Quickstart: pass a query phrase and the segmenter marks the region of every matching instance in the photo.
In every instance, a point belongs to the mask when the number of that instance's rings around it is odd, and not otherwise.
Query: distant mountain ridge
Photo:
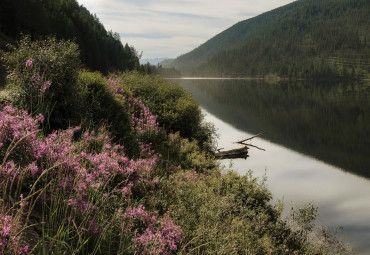
[[[236,24],[212,38],[192,51],[180,56],[166,66],[178,69],[185,75],[222,76],[246,76],[259,77],[273,74],[282,77],[313,77],[318,78],[333,77],[350,78],[367,77],[370,72],[370,46],[368,42],[370,38],[370,0],[299,0],[292,3]]]
[[[155,65],[160,64],[161,62],[166,60],[169,58],[142,58],[144,59],[140,59],[140,63],[143,64],[150,63],[148,64]]]

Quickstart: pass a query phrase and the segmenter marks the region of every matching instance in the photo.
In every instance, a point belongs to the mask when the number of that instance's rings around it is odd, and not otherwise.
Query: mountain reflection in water
[[[332,84],[284,83],[267,84],[261,81],[235,80],[201,80],[177,80],[177,82],[190,92],[202,107],[206,115],[206,120],[212,122],[219,132],[218,146],[227,149],[235,148],[234,141],[245,139],[262,131],[267,131],[264,135],[253,140],[253,144],[267,150],[250,149],[250,156],[247,160],[237,159],[232,161],[232,168],[241,174],[251,170],[254,177],[267,176],[266,185],[273,195],[273,202],[283,199],[285,206],[283,216],[288,214],[291,207],[300,207],[311,202],[319,209],[319,223],[334,229],[339,225],[345,228],[338,233],[354,248],[354,254],[369,254],[370,248],[370,185],[370,126],[370,86],[366,84]],[[222,161],[228,167],[229,161]]]
[[[268,83],[258,80],[229,80],[178,80],[177,82],[192,94],[202,107],[219,118],[239,129],[251,133],[266,132],[264,138],[310,156],[334,165],[345,170],[365,177],[370,179],[370,84],[354,83],[350,84],[326,83],[317,84],[306,82],[292,82]]]

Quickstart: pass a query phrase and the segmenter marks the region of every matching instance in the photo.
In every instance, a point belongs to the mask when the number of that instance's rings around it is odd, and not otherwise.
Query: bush
[[[134,253],[172,254],[177,250],[181,235],[179,226],[174,224],[168,214],[159,214],[150,208],[145,208],[140,202],[141,198],[152,196],[154,188],[159,181],[155,170],[160,155],[149,152],[146,147],[142,147],[142,157],[135,160],[128,158],[123,150],[123,146],[112,143],[108,133],[103,128],[96,132],[85,132],[76,140],[75,133],[81,128],[77,127],[53,132],[43,139],[37,127],[41,117],[36,120],[23,111],[7,106],[0,109],[0,155],[4,155],[0,168],[0,252],[16,249],[20,236],[31,226],[30,215],[37,215],[39,236],[32,245],[32,253],[55,254],[95,254],[103,251],[112,254]],[[25,211],[23,216],[21,212],[16,221],[2,212],[8,212],[7,204],[15,206],[29,202],[29,206],[21,206]],[[24,226],[21,230],[14,227],[15,221]],[[12,244],[4,243],[3,239],[11,240]],[[27,251],[26,246],[18,252]],[[41,214],[43,224],[41,229]],[[4,227],[13,231],[1,229]]]
[[[115,142],[125,144],[125,151],[131,156],[137,157],[140,156],[140,144],[151,144],[158,147],[163,141],[166,135],[159,127],[157,120],[157,116],[153,114],[149,109],[140,99],[133,96],[131,91],[126,87],[124,87],[119,79],[105,78],[100,73],[93,73],[81,71],[78,81],[78,85],[81,91],[81,101],[84,107],[85,111],[83,122],[84,126],[93,127],[98,127],[103,124],[107,126]]]
[[[94,73],[83,71],[81,71],[77,82],[81,92],[80,99],[84,109],[83,124],[84,129],[87,128],[97,129],[102,125],[106,125],[112,136],[116,142],[126,145],[125,150],[130,155],[137,155],[139,149],[136,138],[131,126],[131,117],[130,110],[126,101],[115,96],[113,91],[108,86],[108,82],[101,74],[96,72]]]
[[[351,250],[327,231],[321,232],[314,228],[315,215],[310,206],[297,211],[292,218],[295,227],[280,218],[282,205],[273,206],[270,201],[271,195],[265,186],[263,181],[253,178],[251,174],[242,176],[234,172],[229,172],[221,175],[218,171],[205,175],[192,170],[187,171],[181,171],[171,175],[167,180],[161,183],[162,187],[161,192],[157,194],[156,200],[151,200],[159,207],[167,208],[170,212],[175,223],[181,226],[182,234],[182,241],[180,245],[180,254],[272,254],[279,255],[284,254],[288,255],[313,254],[334,254],[351,254]]]
[[[46,120],[46,124],[45,128],[49,131],[67,127],[71,124],[74,125],[79,124],[81,112],[81,106],[77,97],[79,93],[76,83],[80,65],[78,46],[74,43],[70,41],[58,41],[54,38],[48,38],[43,41],[32,42],[30,36],[24,36],[18,43],[17,47],[9,46],[11,51],[7,53],[3,53],[3,60],[9,73],[7,77],[7,88],[12,99],[13,104],[28,111],[34,116],[39,114],[43,114]]]
[[[184,254],[230,254],[231,251],[236,254],[293,254],[294,249],[282,243],[286,229],[278,222],[279,211],[268,204],[271,196],[267,189],[255,179],[248,177],[241,177],[235,173],[220,175],[216,172],[210,175],[202,175],[190,170],[173,175],[163,189],[163,203],[168,203],[169,210],[173,213],[176,222],[182,226],[183,238],[181,247]]]
[[[179,132],[182,137],[190,139],[196,139],[203,148],[207,148],[211,144],[214,131],[210,125],[203,124],[203,118],[200,107],[187,91],[181,87],[173,83],[162,78],[131,72],[132,73],[123,73],[118,76],[122,82],[123,86],[129,88],[132,92],[134,97],[139,97],[152,113],[158,116],[157,120],[160,126],[165,128],[167,131],[172,133]]]

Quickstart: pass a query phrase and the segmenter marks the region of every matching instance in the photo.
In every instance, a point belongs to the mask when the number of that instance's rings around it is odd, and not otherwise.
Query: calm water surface
[[[228,168],[231,163],[231,168],[242,174],[252,170],[254,176],[260,177],[267,176],[267,185],[273,195],[273,201],[283,200],[286,208],[284,215],[288,215],[290,207],[300,207],[312,201],[319,209],[319,223],[334,229],[337,225],[345,228],[339,233],[354,248],[355,254],[370,254],[370,168],[369,157],[370,113],[370,86],[363,84],[267,84],[257,81],[233,80],[179,80],[179,84],[191,92],[201,106],[206,116],[206,120],[214,124],[219,133],[218,147],[228,149],[235,148],[234,141],[242,140],[262,131],[267,131],[265,137],[252,139],[254,144],[267,150],[250,149],[250,156],[247,160],[239,159],[223,162]]]

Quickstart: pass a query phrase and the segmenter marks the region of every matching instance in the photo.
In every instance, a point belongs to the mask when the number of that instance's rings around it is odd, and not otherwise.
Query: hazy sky
[[[96,13],[98,17],[107,30],[111,30],[120,34],[122,42],[134,46],[139,53],[143,52],[143,58],[155,58],[166,57],[173,58],[190,51],[203,43],[212,37],[238,22],[252,17],[280,6],[293,2],[293,0],[76,0],[81,4],[87,8],[91,13]]]

